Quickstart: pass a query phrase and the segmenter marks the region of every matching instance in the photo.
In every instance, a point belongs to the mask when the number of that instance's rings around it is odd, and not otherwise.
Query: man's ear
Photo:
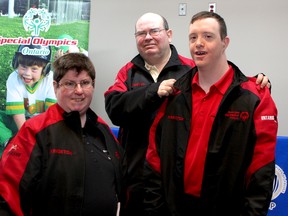
[[[226,49],[228,46],[230,42],[230,38],[227,36],[226,36],[223,41],[223,47]]]
[[[169,40],[169,44],[170,43],[172,42],[172,38],[173,32],[171,29],[167,29],[169,30],[166,30]]]

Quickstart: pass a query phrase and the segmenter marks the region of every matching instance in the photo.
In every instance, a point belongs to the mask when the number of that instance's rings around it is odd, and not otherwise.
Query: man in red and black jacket
[[[145,172],[147,176],[145,188],[145,212],[149,215],[185,216],[188,212],[200,216],[212,215],[247,216],[263,216],[267,214],[272,195],[275,170],[275,149],[278,125],[277,120],[277,109],[268,88],[261,89],[255,85],[255,79],[249,79],[231,62],[227,61],[225,51],[229,43],[225,22],[220,16],[215,13],[204,11],[195,15],[192,19],[189,30],[189,36],[190,52],[197,66],[174,83],[174,94],[166,99],[160,108],[150,130],[149,144],[146,157],[147,161]]]

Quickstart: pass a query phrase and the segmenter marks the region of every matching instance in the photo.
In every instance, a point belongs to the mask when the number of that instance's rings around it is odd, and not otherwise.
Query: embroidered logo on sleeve
[[[15,156],[20,157],[21,153],[20,155],[20,152],[16,151],[18,150],[18,145],[16,144],[12,144],[12,145],[9,150],[8,153],[8,155],[12,155]]]
[[[277,122],[277,118],[274,116],[261,116],[261,120],[264,121],[273,121]]]

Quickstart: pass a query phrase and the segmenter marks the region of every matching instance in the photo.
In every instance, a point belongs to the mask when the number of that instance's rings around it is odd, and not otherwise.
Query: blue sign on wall
[[[280,136],[277,137],[276,156],[276,166],[274,183],[273,187],[274,189],[272,198],[269,209],[268,216],[287,216],[288,214],[288,197],[287,186],[288,164],[288,137]]]

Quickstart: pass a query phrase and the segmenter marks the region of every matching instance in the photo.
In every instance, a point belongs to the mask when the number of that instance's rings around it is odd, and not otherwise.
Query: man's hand
[[[270,89],[271,85],[271,83],[269,81],[268,77],[261,73],[260,72],[257,76],[256,83],[257,85],[260,84],[260,87],[263,88],[266,86]]]
[[[174,89],[173,86],[176,80],[174,79],[170,79],[162,81],[158,89],[157,93],[160,98],[164,96],[168,96],[173,93]]]

